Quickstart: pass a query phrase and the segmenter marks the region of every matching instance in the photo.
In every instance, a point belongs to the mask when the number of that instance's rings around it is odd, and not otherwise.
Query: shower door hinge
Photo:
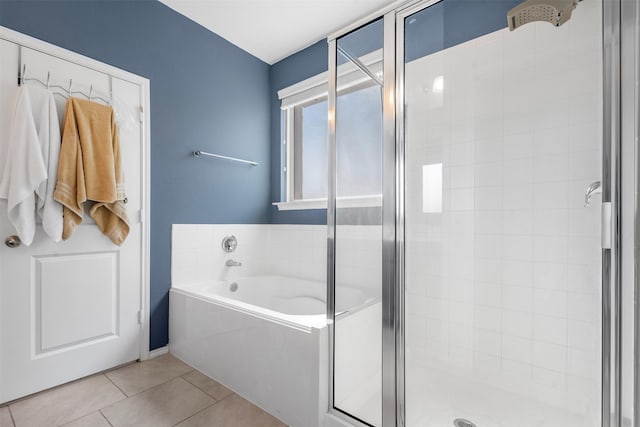
[[[601,205],[601,245],[602,249],[611,249],[612,241],[612,230],[613,226],[612,221],[612,207],[611,202],[603,202]]]

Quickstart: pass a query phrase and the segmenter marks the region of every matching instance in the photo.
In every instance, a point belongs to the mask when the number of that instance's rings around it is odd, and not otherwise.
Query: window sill
[[[370,195],[368,196],[362,196],[338,198],[336,201],[337,208],[349,208],[372,207],[378,207],[382,206],[382,195]],[[300,210],[325,209],[327,208],[327,199],[306,199],[304,200],[297,200],[285,202],[276,202],[272,204],[277,207],[279,211]]]

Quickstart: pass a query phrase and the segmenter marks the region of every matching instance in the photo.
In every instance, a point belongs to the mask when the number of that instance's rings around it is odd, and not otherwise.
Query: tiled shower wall
[[[594,196],[592,206],[584,207],[584,190],[601,176],[602,59],[601,54],[601,22],[600,1],[583,1],[568,23],[559,28],[543,23],[529,24],[512,33],[505,29],[406,64],[407,135],[407,291],[406,295],[408,359],[414,362],[435,365],[484,382],[534,396],[581,412],[597,409],[600,368],[600,302],[599,195]],[[442,203],[433,210],[433,195],[423,189],[423,165],[442,164]],[[442,90],[432,83],[437,79],[445,81]]]

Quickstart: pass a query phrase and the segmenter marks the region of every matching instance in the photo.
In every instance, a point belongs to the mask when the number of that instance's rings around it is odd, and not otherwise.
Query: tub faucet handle
[[[228,267],[238,267],[242,266],[242,263],[234,260],[232,259],[228,259],[225,264]]]

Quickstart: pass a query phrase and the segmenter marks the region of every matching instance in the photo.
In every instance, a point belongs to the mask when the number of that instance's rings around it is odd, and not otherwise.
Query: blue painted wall
[[[419,58],[501,29],[507,26],[506,12],[524,0],[445,0],[410,16],[405,23],[405,61],[409,62]]]
[[[270,102],[269,69],[268,65],[155,0],[118,1],[114,0],[79,1],[57,0],[42,1],[26,0],[0,0],[0,25],[16,30],[148,78],[151,84],[151,350],[168,343],[168,290],[170,286],[171,223],[268,223],[270,201]],[[195,159],[189,155],[194,148],[255,160],[262,164],[256,168],[206,158]]]

